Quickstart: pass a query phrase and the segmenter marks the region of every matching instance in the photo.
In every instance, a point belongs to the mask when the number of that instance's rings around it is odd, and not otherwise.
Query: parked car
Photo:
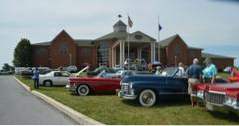
[[[67,72],[74,73],[78,71],[76,70],[78,70],[76,66],[72,65],[71,66],[65,67],[63,67],[64,72],[65,71],[69,71]]]
[[[107,72],[108,73],[113,73],[117,72],[113,69],[105,66],[101,66],[97,68],[93,71],[88,71],[87,74],[89,76],[96,76],[103,71]]]
[[[45,86],[63,86],[67,84],[68,82],[68,80],[71,74],[69,72],[65,71],[52,71],[50,72],[42,75],[41,73],[39,76],[39,84]]]
[[[45,74],[51,72],[51,69],[48,67],[38,67],[40,74]]]
[[[31,67],[28,67],[26,68],[20,72],[20,75],[24,76],[29,77],[33,75],[33,71]]]
[[[163,70],[161,75],[138,75],[138,74],[130,76],[126,76],[121,82],[121,89],[118,94],[118,96],[124,99],[133,100],[137,100],[141,105],[146,107],[150,107],[154,105],[158,99],[158,97],[163,97],[166,95],[177,94],[175,95],[187,94],[187,88],[188,86],[186,77],[181,77],[177,76],[178,68],[174,67],[170,67]]]
[[[207,110],[213,111],[217,107],[229,108],[232,109],[239,110],[239,83],[232,83],[225,81],[223,83],[222,79],[220,82],[216,82],[215,84],[207,84],[203,83],[195,85],[197,95],[196,93],[196,95],[199,100],[204,103],[205,106]]]
[[[103,71],[96,76],[92,77],[87,76],[85,77],[70,77],[68,85],[66,85],[66,88],[73,92],[76,92],[78,95],[83,96],[89,95],[90,93],[107,92],[116,92],[117,89],[120,89],[120,84],[121,78],[112,77],[107,75],[108,73],[104,71]]]
[[[0,74],[1,75],[10,75],[14,73],[14,71],[2,71],[1,69]]]
[[[124,63],[124,69],[134,70],[139,71],[143,71],[147,69],[147,64],[145,60],[143,59],[135,59],[135,60],[127,58]]]

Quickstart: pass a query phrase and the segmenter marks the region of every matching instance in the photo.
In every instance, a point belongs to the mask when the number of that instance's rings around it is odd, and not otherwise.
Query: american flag
[[[128,17],[128,25],[131,29],[133,25],[133,23],[129,16]]]

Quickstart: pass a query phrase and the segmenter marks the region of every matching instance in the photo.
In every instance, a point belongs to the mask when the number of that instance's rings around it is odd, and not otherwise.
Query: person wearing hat
[[[213,64],[211,59],[209,58],[208,58],[203,62],[207,65],[206,66],[203,70],[203,79],[204,83],[209,83],[213,84],[215,81],[215,80],[217,73],[217,69],[215,65]]]

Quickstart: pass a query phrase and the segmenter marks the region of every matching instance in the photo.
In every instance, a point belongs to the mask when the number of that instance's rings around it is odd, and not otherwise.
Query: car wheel
[[[89,94],[90,92],[90,90],[88,86],[86,85],[81,85],[79,86],[78,86],[77,90],[77,94],[81,96],[85,96]]]
[[[140,94],[139,98],[139,102],[142,106],[146,107],[150,107],[154,105],[156,102],[156,95],[154,91],[150,89],[145,89],[147,90],[143,90]]]
[[[46,81],[44,81],[44,86],[51,87],[52,85],[52,81],[48,80]]]

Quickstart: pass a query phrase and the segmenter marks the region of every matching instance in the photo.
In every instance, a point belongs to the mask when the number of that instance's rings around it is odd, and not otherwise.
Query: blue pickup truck
[[[178,75],[179,71],[178,68],[174,67],[170,67],[165,69],[158,75],[135,75],[127,76],[123,78],[120,84],[121,88],[118,94],[118,96],[124,99],[133,100],[138,100],[141,105],[145,107],[150,107],[154,105],[158,99],[159,95],[160,97],[162,96],[174,94],[179,95],[186,94],[188,89],[187,78],[184,76],[180,76]]]

